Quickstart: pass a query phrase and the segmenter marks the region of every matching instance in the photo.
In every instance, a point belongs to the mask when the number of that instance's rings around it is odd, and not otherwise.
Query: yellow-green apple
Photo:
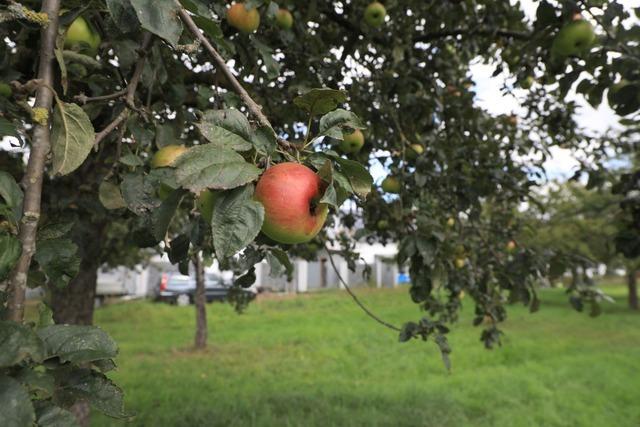
[[[0,82],[0,96],[3,97],[7,98],[11,97],[12,93],[12,89],[10,85],[4,82]]]
[[[101,37],[90,25],[88,21],[81,16],[78,16],[68,28],[65,35],[64,46],[65,49],[76,50],[90,54],[95,55],[101,42]]]
[[[456,268],[460,269],[464,267],[466,263],[466,262],[465,258],[460,257],[456,257],[454,261]]]
[[[455,219],[453,217],[449,217],[447,220],[446,225],[451,228],[455,226]]]
[[[351,133],[343,133],[343,140],[339,144],[339,148],[342,152],[346,154],[359,152],[364,144],[364,136],[361,130],[357,129]]]
[[[291,29],[293,25],[293,17],[289,10],[281,8],[276,12],[276,22],[279,27],[286,30]]]
[[[383,219],[384,220],[378,220],[376,224],[377,229],[382,231],[388,229],[389,225],[389,223],[388,221]]]
[[[265,213],[262,232],[272,239],[280,243],[291,244],[308,242],[315,237],[324,225],[328,212],[328,206],[320,201],[327,186],[311,169],[298,163],[286,162],[271,167],[261,176],[256,187],[254,198],[264,206]]]
[[[151,161],[151,167],[156,168],[172,166],[175,160],[183,153],[188,150],[185,146],[181,145],[168,145],[163,147],[155,153]]]
[[[233,3],[227,11],[227,20],[229,24],[244,33],[252,33],[258,29],[260,22],[260,16],[258,10],[253,7],[248,10],[244,3]]]
[[[383,190],[384,191],[390,193],[399,193],[401,189],[401,184],[399,180],[395,177],[391,176],[387,176],[382,182],[381,186]]]
[[[200,192],[197,201],[198,210],[199,210],[203,218],[207,223],[211,223],[214,205],[219,193],[207,189]]]
[[[507,251],[512,252],[516,247],[517,246],[515,241],[511,240],[507,243],[506,247]]]
[[[364,19],[367,24],[368,25],[375,28],[380,27],[384,22],[386,14],[386,10],[383,4],[379,3],[381,2],[374,1],[367,6],[364,13]]]
[[[520,81],[519,83],[521,88],[528,90],[529,89],[532,87],[535,80],[533,76],[527,76],[527,77],[521,80]]]
[[[563,26],[554,39],[552,45],[551,50],[553,54],[563,57],[582,54],[588,51],[592,46],[596,38],[594,29],[590,23],[583,19],[579,19],[570,22]]]
[[[413,143],[415,144],[410,144],[408,148],[405,153],[407,159],[411,160],[415,160],[420,155],[424,152],[424,148],[421,144]]]

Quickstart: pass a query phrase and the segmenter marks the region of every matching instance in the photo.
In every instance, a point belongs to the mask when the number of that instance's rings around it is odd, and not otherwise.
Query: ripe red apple
[[[364,13],[364,19],[367,24],[368,25],[375,28],[380,27],[384,22],[386,14],[386,10],[383,4],[379,3],[381,2],[374,1],[367,6]]]
[[[279,27],[286,30],[291,29],[293,25],[293,17],[289,10],[281,8],[276,12],[276,22]]]
[[[388,177],[384,179],[381,185],[383,191],[390,193],[399,193],[401,189],[401,185],[400,181],[396,178],[392,176],[388,176]]]
[[[256,8],[247,9],[244,3],[233,3],[227,11],[227,20],[230,25],[242,32],[249,34],[257,30],[260,23],[260,14]]]
[[[256,187],[254,198],[264,205],[265,211],[265,216],[262,228],[263,233],[277,242],[291,244],[308,242],[315,237],[324,225],[328,212],[328,205],[319,202],[323,195],[326,186],[316,173],[307,167],[297,163],[288,162],[279,164],[268,169],[261,177]]]
[[[357,129],[355,131],[349,134],[343,134],[343,140],[339,143],[339,147],[342,152],[346,154],[359,152],[364,144],[364,136],[361,130]]]
[[[169,146],[162,147],[159,151],[155,153],[151,161],[151,167],[154,168],[167,167],[172,165],[177,158],[183,153],[189,149],[182,145],[167,145]]]

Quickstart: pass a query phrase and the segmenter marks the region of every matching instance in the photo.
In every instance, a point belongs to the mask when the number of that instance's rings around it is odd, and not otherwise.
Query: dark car
[[[159,289],[157,299],[179,305],[188,305],[194,302],[196,283],[195,278],[177,273],[163,273],[160,280]],[[224,282],[220,276],[208,272],[205,276],[205,291],[206,301],[210,302],[217,300],[221,301],[227,298],[231,285]],[[246,292],[252,293],[250,290]]]

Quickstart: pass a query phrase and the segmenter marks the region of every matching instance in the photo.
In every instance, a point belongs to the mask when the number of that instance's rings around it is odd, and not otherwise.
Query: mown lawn
[[[216,304],[208,306],[210,350],[197,353],[190,351],[195,320],[193,308],[143,302],[117,304],[96,311],[96,323],[111,333],[120,345],[119,368],[111,377],[125,389],[128,409],[138,415],[128,424],[144,426],[578,426],[640,426],[640,314],[627,311],[622,287],[607,287],[607,291],[619,302],[605,305],[603,315],[594,319],[570,309],[561,290],[543,291],[541,311],[532,315],[520,306],[511,307],[509,320],[503,325],[506,335],[502,347],[488,352],[479,341],[480,329],[469,325],[473,308],[469,300],[462,318],[449,337],[452,348],[453,372],[446,372],[435,344],[416,341],[399,344],[396,335],[366,318],[345,293],[339,291],[295,297],[257,301],[240,317],[228,305]],[[364,302],[384,318],[397,323],[418,319],[420,315],[404,290],[357,290]],[[97,426],[125,424],[97,415],[92,422]]]

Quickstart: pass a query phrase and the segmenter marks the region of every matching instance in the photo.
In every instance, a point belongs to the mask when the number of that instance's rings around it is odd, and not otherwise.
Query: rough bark
[[[196,316],[195,347],[197,349],[204,349],[207,345],[207,335],[206,302],[205,285],[204,268],[201,256],[202,255],[198,254],[193,259],[196,273],[196,287],[194,301]]]
[[[54,95],[50,89],[53,85],[54,55],[55,42],[58,29],[58,19],[60,7],[60,0],[43,0],[41,12],[48,14],[49,23],[41,32],[39,61],[37,78],[44,83],[37,89],[34,110],[46,111],[48,115],[44,123],[35,125],[27,168],[22,184],[24,189],[23,214],[20,227],[19,238],[22,244],[22,253],[12,273],[9,283],[9,296],[8,303],[9,319],[15,321],[22,322],[24,314],[24,304],[28,272],[31,261],[36,249],[36,235],[40,213],[43,176],[47,155],[50,150],[50,120]]]
[[[633,310],[638,310],[639,308],[638,292],[637,287],[637,270],[633,269],[630,269],[627,274],[628,294],[628,300],[629,308]]]
[[[99,266],[97,262],[93,260],[83,259],[81,263],[81,267],[77,276],[70,281],[69,285],[63,288],[53,290],[51,294],[51,302],[54,320],[58,324],[67,324],[90,325],[93,323],[94,306],[97,282],[97,270]]]

